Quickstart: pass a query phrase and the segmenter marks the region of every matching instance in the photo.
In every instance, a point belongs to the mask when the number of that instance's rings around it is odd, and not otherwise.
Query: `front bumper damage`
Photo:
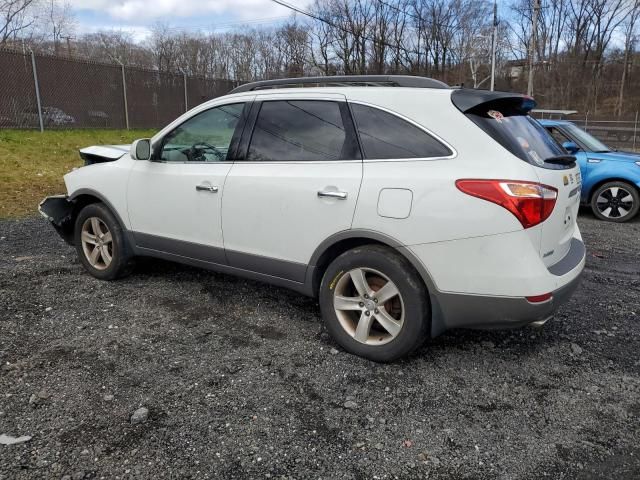
[[[39,205],[38,209],[41,215],[49,220],[60,236],[70,245],[74,244],[73,236],[74,226],[74,215],[75,203],[69,199],[67,195],[56,195],[45,198]]]

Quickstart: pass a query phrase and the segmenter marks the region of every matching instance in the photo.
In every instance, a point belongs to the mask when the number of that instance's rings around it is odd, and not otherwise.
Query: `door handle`
[[[198,185],[194,188],[196,188],[196,191],[206,191],[212,193],[216,193],[218,192],[218,188],[217,186],[205,185]]]
[[[342,200],[345,200],[347,197],[347,192],[330,190],[322,190],[317,192],[318,197],[325,198],[334,198]]]

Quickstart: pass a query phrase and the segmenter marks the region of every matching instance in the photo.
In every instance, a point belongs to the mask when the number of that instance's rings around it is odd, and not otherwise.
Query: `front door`
[[[205,110],[188,119],[165,136],[154,150],[154,161],[137,161],[131,173],[127,189],[128,213],[137,246],[216,263],[225,263],[220,214],[220,201],[224,191],[225,180],[232,166],[230,147],[234,138],[238,138],[244,107],[244,103],[234,103]]]
[[[321,242],[334,233],[351,227],[362,176],[362,161],[352,122],[344,96],[292,94],[283,99],[282,95],[272,94],[255,102],[242,140],[244,160],[235,162],[228,176],[222,203],[222,218],[226,255],[231,266],[300,282],[304,280],[306,267],[314,251]]]

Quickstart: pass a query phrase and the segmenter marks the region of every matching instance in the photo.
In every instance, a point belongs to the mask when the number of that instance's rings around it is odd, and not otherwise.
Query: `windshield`
[[[585,131],[573,124],[570,123],[563,126],[567,131],[567,133],[577,141],[576,143],[583,145],[588,150],[595,152],[608,152],[612,150],[609,147]]]
[[[500,100],[482,104],[467,112],[467,116],[472,120],[495,140],[512,153],[525,161],[537,166],[551,167],[545,164],[545,160],[566,154],[549,133],[535,120],[510,100]]]

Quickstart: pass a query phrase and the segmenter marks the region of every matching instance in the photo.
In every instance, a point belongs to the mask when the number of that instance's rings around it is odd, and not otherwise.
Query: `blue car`
[[[610,148],[588,133],[569,121],[555,120],[541,120],[539,121],[564,148],[568,152],[576,157],[581,170],[582,182],[581,200],[583,204],[590,205],[596,217],[602,220],[616,222],[625,222],[632,219],[638,212],[640,208],[640,155],[635,153],[618,151]]]

